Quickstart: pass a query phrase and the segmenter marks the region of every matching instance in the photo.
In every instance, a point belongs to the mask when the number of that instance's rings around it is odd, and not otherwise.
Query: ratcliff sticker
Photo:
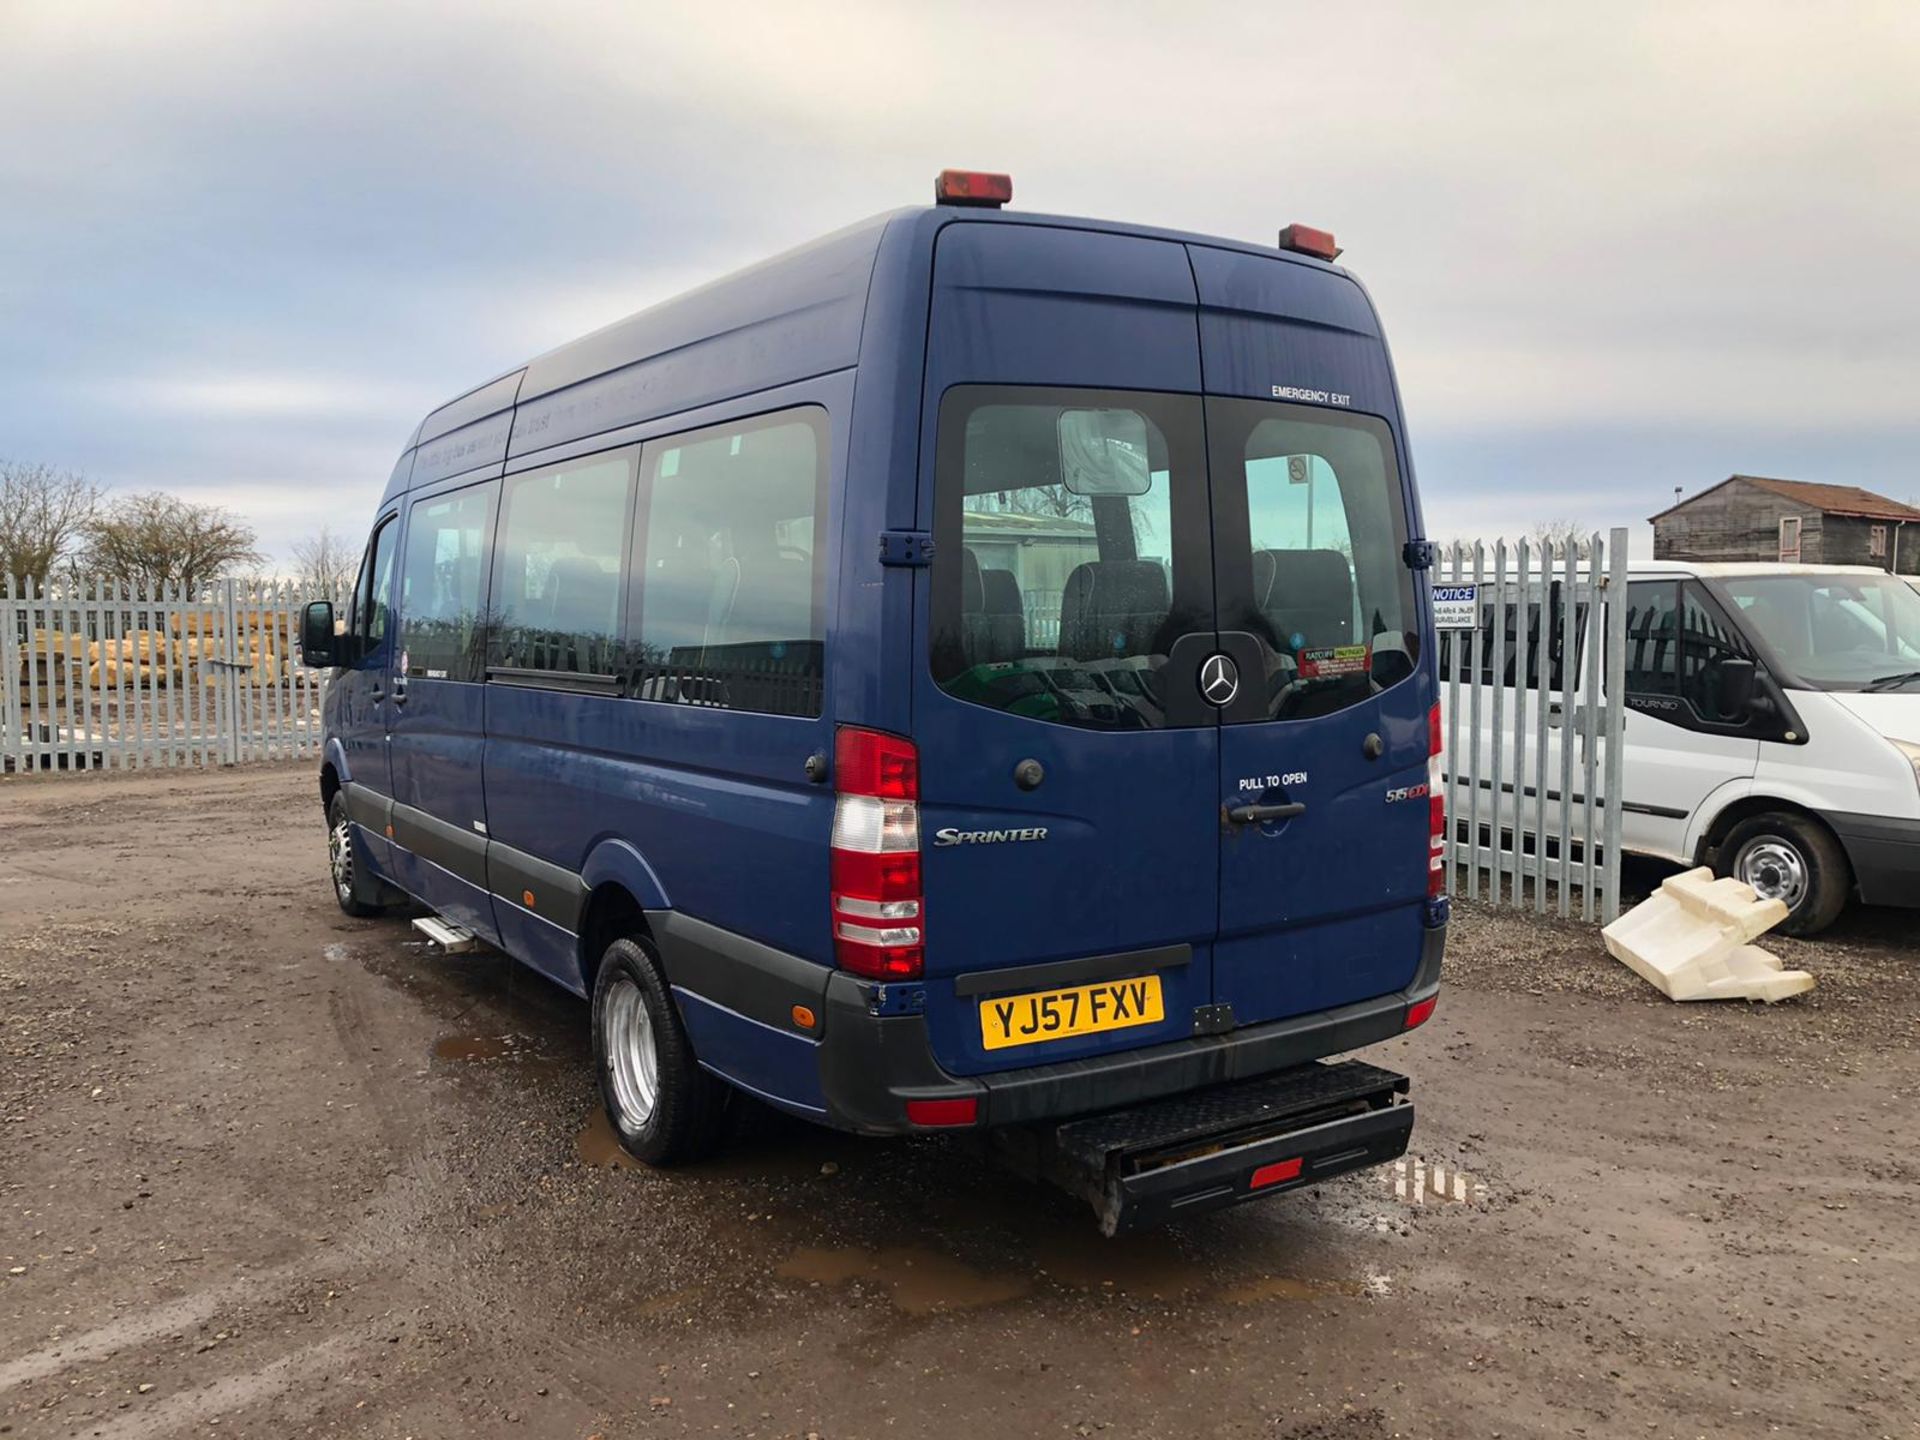
[[[1297,660],[1300,675],[1304,678],[1328,678],[1346,675],[1367,673],[1370,669],[1370,647],[1364,645],[1313,648],[1300,651]]]
[[[1437,629],[1476,629],[1479,623],[1480,609],[1477,584],[1436,584],[1432,586],[1433,620]]]

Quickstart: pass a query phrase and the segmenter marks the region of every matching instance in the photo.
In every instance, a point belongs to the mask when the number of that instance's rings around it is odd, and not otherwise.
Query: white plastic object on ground
[[[1715,879],[1710,869],[1702,867],[1666,879],[1659,891],[1601,931],[1608,952],[1674,1000],[1747,999],[1771,1003],[1813,989],[1816,980],[1809,972],[1782,969],[1784,961],[1749,942],[1787,917],[1787,905],[1778,899],[1760,900],[1750,886],[1734,877]]]

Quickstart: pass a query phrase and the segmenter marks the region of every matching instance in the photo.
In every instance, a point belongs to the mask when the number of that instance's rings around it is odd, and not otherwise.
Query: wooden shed
[[[1920,574],[1920,510],[1861,488],[1736,474],[1654,516],[1654,558],[1687,561],[1784,561],[1817,564],[1875,565],[1902,574]]]

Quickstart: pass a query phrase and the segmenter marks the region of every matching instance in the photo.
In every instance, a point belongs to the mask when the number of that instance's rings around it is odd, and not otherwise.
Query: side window
[[[649,700],[800,716],[821,714],[824,669],[823,560],[827,442],[825,411],[808,407],[646,443],[642,450],[641,513],[635,529],[632,604],[637,610],[624,693]]]
[[[614,676],[624,597],[622,579],[634,468],[632,451],[570,463],[562,468],[509,478],[505,483],[495,553],[491,606],[493,619],[490,665],[555,674]]]
[[[369,545],[355,589],[348,624],[349,633],[360,638],[362,654],[370,653],[386,636],[390,612],[391,582],[397,524],[396,517],[389,517],[380,523]]]
[[[479,645],[490,523],[497,481],[417,501],[410,512],[401,583],[401,662],[409,677],[471,681],[481,678]]]
[[[1720,708],[1720,664],[1728,658],[1746,658],[1747,650],[1738,634],[1723,620],[1718,609],[1705,599],[1696,585],[1689,582],[1681,587],[1680,693],[1700,718],[1711,723],[1741,723],[1748,717],[1722,715]]]
[[[1677,587],[1673,581],[1632,582],[1628,588],[1628,608],[1626,620],[1625,690],[1630,694],[1672,696],[1679,694],[1680,627],[1676,606]]]

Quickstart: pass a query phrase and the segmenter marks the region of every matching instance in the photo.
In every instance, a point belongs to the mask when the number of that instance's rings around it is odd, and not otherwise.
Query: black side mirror
[[[1730,657],[1721,661],[1718,668],[1718,704],[1721,717],[1731,721],[1745,720],[1752,710],[1757,680],[1757,669],[1753,660],[1742,657]]]
[[[331,601],[313,601],[305,606],[302,616],[300,643],[302,663],[309,668],[331,668],[343,662],[343,637],[336,636],[333,608]]]

